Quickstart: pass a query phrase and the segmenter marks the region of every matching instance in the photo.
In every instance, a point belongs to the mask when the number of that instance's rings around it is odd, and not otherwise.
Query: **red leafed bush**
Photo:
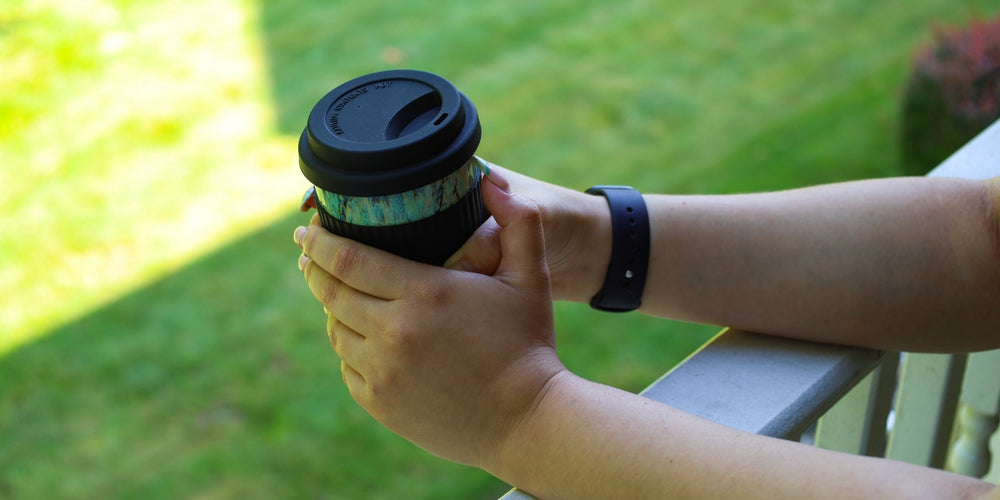
[[[964,27],[935,27],[933,42],[917,51],[912,72],[905,90],[902,108],[902,152],[903,168],[907,174],[922,175],[945,159],[952,153],[1000,117],[1000,16],[991,21],[975,21]]]

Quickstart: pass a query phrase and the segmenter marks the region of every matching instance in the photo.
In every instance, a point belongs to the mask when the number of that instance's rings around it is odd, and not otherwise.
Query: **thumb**
[[[493,218],[488,218],[474,233],[445,263],[443,267],[469,272],[474,272],[487,275],[493,275],[497,268],[500,258],[499,236],[500,228]]]
[[[542,286],[548,287],[549,278],[545,258],[544,237],[540,210],[531,200],[511,192],[506,181],[492,170],[486,177],[489,181],[482,186],[485,205],[499,226],[500,260],[495,276],[508,284],[531,287]]]

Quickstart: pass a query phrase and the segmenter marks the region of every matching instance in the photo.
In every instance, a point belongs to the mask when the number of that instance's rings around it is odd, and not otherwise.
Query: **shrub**
[[[991,21],[975,21],[964,27],[934,27],[933,42],[919,49],[915,55],[914,66],[905,90],[902,108],[902,154],[903,168],[906,174],[923,175],[1000,117],[1000,17]]]

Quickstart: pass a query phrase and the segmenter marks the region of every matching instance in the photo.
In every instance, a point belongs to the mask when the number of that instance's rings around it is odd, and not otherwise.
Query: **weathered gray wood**
[[[985,179],[1000,175],[1000,119],[975,138],[953,154],[940,165],[929,173],[928,176],[949,177],[957,177],[969,179]]]
[[[850,391],[825,414],[819,420],[816,433],[815,445],[822,448],[854,454],[880,457],[884,455],[887,439],[886,427],[896,383],[899,353],[892,352],[886,354],[878,368]]]
[[[507,493],[500,498],[500,500],[539,500],[537,498],[526,493],[516,489],[512,489]]]
[[[645,390],[642,395],[715,422],[752,433],[795,440],[821,415],[876,366],[882,354],[872,350],[812,343],[727,329],[705,346]]]

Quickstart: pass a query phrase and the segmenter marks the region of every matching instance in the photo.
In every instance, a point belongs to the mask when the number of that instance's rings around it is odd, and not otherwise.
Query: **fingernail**
[[[495,168],[487,169],[485,177],[484,178],[488,180],[505,192],[509,192],[510,190],[509,181],[503,176]]]
[[[307,231],[307,228],[303,226],[298,226],[295,230],[293,234],[293,239],[300,248],[302,245],[302,241],[304,238]]]
[[[298,263],[298,267],[300,271],[304,271],[305,267],[309,263],[310,259],[309,257],[303,254],[299,256]]]

